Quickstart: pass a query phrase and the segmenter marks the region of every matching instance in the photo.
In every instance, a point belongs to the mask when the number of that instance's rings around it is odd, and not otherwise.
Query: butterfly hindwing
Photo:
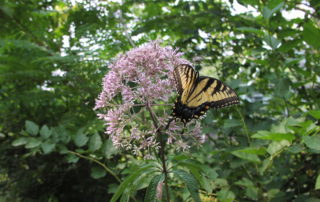
[[[204,114],[210,107],[215,108],[221,108],[240,103],[239,100],[234,90],[219,80],[214,78],[201,76],[189,65],[180,65],[174,69],[174,75],[179,95],[172,114],[174,117],[179,118],[185,123],[194,118],[198,118]]]

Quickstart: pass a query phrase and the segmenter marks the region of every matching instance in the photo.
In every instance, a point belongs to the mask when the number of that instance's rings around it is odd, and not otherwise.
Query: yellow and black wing
[[[175,68],[174,72],[174,76],[179,95],[174,107],[172,115],[177,118],[179,118],[185,123],[189,121],[193,118],[198,118],[203,115],[210,108],[221,108],[240,103],[239,100],[234,90],[225,84],[221,81],[217,79],[209,77],[199,77],[198,72],[194,70],[192,66],[188,65],[180,65]]]
[[[184,104],[186,100],[188,95],[190,94],[193,88],[193,87],[197,80],[199,76],[198,72],[197,72],[189,65],[180,65],[174,69],[174,76],[176,84],[176,87],[180,96],[182,97],[182,101]]]

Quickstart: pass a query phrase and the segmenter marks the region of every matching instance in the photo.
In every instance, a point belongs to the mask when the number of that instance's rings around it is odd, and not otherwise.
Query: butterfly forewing
[[[198,73],[189,65],[180,65],[176,67],[174,71],[174,76],[178,92],[181,96],[181,100],[184,104],[186,100],[188,95],[189,95],[191,90],[193,89],[194,84],[195,84],[198,77]]]

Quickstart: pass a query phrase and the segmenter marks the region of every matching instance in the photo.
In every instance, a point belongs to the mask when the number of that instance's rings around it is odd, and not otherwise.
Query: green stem
[[[73,151],[68,151],[68,152],[77,156],[81,158],[83,158],[94,162],[101,166],[109,173],[113,176],[114,176],[116,180],[120,183],[121,183],[121,181],[119,177],[109,168],[106,165],[99,161],[95,159],[81,154]]]
[[[157,139],[160,143],[159,156],[162,163],[162,171],[164,174],[165,179],[164,180],[165,187],[166,193],[166,201],[169,202],[170,202],[169,188],[168,183],[168,170],[166,164],[165,150],[166,142],[164,139],[163,135],[164,135],[159,127],[157,119],[148,102],[146,103],[146,107],[149,112],[155,128],[156,128],[157,138]],[[170,124],[172,120],[170,119],[165,129],[166,130],[168,129]]]
[[[239,113],[242,123],[244,130],[245,133],[248,141],[248,143],[251,147],[251,141],[247,127],[243,116],[241,112],[238,107],[237,105],[236,108],[238,113]]]

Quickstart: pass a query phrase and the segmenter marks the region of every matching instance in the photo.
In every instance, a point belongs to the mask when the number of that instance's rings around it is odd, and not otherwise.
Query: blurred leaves
[[[304,41],[305,41],[310,45],[317,49],[320,49],[319,39],[320,35],[320,29],[315,27],[314,25],[315,24],[310,21],[306,23],[305,22],[303,29],[303,37]]]
[[[235,108],[208,111],[206,119],[202,120],[203,132],[208,138],[202,147],[191,148],[189,152],[174,152],[168,147],[169,156],[167,163],[178,174],[169,176],[171,199],[177,201],[198,200],[199,190],[205,190],[205,196],[214,196],[221,201],[310,201],[320,197],[319,186],[320,119],[319,102],[320,55],[319,6],[318,1],[293,1],[273,0],[269,1],[239,0],[240,4],[253,10],[240,13],[234,11],[223,1],[185,1],[167,2],[129,1],[117,2],[63,1],[21,1],[5,1],[0,4],[0,152],[0,175],[7,174],[7,182],[1,185],[0,200],[7,201],[25,200],[32,201],[36,197],[38,201],[107,201],[119,199],[125,201],[134,196],[136,201],[155,200],[156,188],[163,178],[158,169],[159,165],[156,160],[142,161],[143,157],[123,152],[115,148],[105,134],[104,126],[96,117],[96,112],[92,110],[101,87],[101,79],[115,56],[133,48],[128,36],[137,46],[151,40],[159,39],[183,52],[186,58],[195,60],[194,65],[208,76],[216,77],[233,87],[241,99],[240,111]],[[169,112],[170,108],[158,107],[157,112]],[[115,176],[123,178],[121,186]],[[108,166],[106,171],[97,162]],[[303,17],[296,15],[297,11],[301,12]],[[234,1],[229,1],[230,5],[234,7]]]

